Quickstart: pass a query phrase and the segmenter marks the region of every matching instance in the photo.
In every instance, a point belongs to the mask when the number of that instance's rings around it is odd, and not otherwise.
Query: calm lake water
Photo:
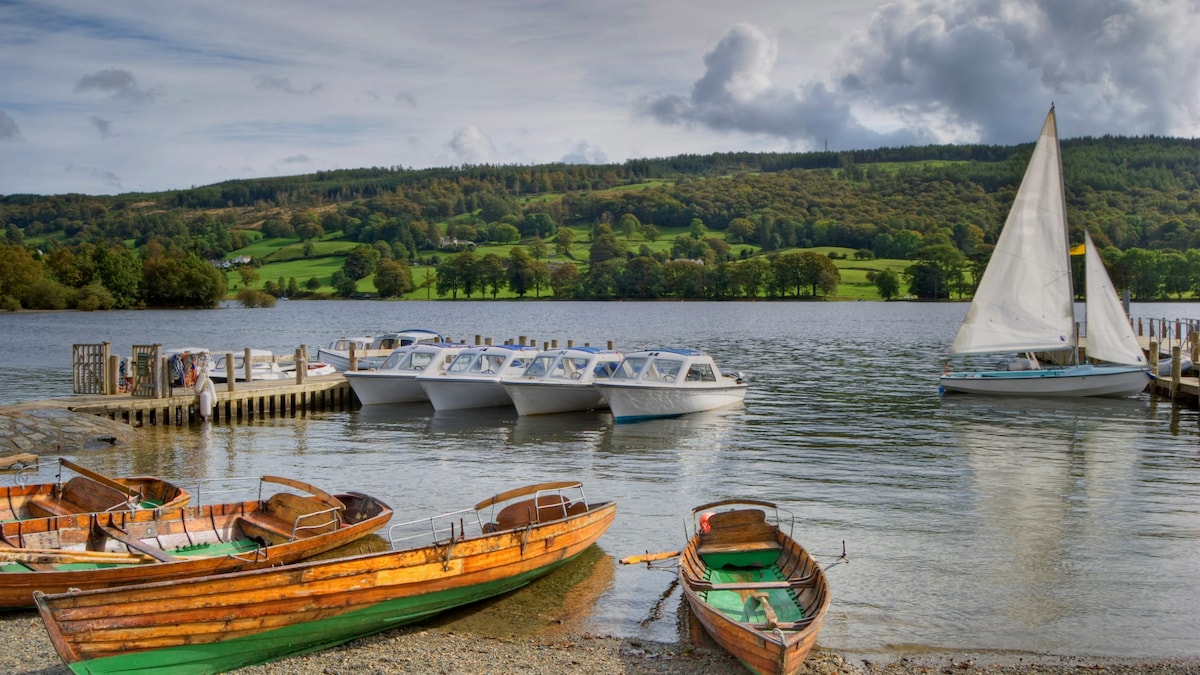
[[[272,309],[0,314],[0,404],[70,394],[71,344],[110,341],[116,353],[128,354],[134,342],[239,351],[246,346],[289,353],[302,343],[315,347],[339,336],[425,326],[455,338],[566,340],[631,350],[655,346],[697,347],[714,354],[720,366],[749,373],[752,385],[743,406],[683,418],[616,425],[606,413],[520,418],[510,409],[435,414],[428,405],[384,407],[180,429],[148,429],[137,447],[66,454],[109,474],[152,473],[180,480],[282,473],[338,490],[361,490],[390,502],[401,520],[456,509],[519,483],[580,478],[592,499],[618,501],[616,525],[586,557],[531,587],[460,617],[469,630],[531,632],[560,621],[584,631],[668,641],[680,638],[680,600],[672,572],[617,565],[623,556],[680,548],[685,516],[693,505],[726,497],[773,500],[796,514],[796,535],[819,559],[832,564],[845,546],[850,562],[830,569],[834,603],[819,642],[828,647],[863,654],[932,649],[984,650],[1009,653],[1164,657],[1200,655],[1200,426],[1196,411],[1145,395],[1126,400],[1048,401],[938,397],[937,378],[966,304],[854,303],[290,302]],[[1149,318],[1198,317],[1200,304],[1134,304],[1132,314]]]

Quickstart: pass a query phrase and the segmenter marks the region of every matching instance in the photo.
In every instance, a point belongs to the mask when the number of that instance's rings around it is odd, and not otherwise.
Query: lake
[[[533,632],[561,620],[594,633],[668,641],[680,639],[680,598],[673,572],[615,563],[626,555],[680,548],[685,517],[694,505],[734,496],[770,500],[796,514],[795,535],[821,562],[834,563],[845,547],[850,562],[829,569],[834,603],[819,642],[826,647],[865,655],[917,649],[985,650],[1015,654],[1161,657],[1200,656],[1200,421],[1196,411],[1148,396],[1077,401],[1005,400],[938,396],[937,380],[966,303],[422,302],[287,301],[271,309],[0,314],[0,404],[70,394],[71,344],[110,341],[115,353],[128,354],[133,343],[238,351],[247,346],[289,353],[303,343],[315,348],[337,337],[423,326],[467,342],[479,337],[586,343],[627,351],[658,346],[703,348],[725,369],[746,371],[752,383],[744,405],[709,413],[616,426],[606,413],[519,418],[512,409],[436,413],[427,405],[381,407],[179,429],[148,429],[135,447],[63,453],[108,474],[154,473],[183,482],[218,476],[289,475],[334,490],[358,490],[381,498],[397,509],[397,521],[459,508],[517,484],[566,479],[582,479],[590,499],[618,501],[618,519],[597,547],[578,562],[480,612],[505,612],[503,630]],[[1135,318],[1198,317],[1200,304],[1134,304]]]

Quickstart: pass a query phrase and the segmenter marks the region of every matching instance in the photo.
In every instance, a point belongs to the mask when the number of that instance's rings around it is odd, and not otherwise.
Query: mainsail
[[[1053,106],[1047,117],[997,244],[963,323],[951,347],[952,353],[984,353],[1070,350],[1076,347],[1074,306],[1061,161]]]

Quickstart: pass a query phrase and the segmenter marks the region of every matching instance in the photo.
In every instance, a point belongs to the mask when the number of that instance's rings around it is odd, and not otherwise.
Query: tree
[[[499,291],[507,285],[506,272],[503,259],[497,253],[488,253],[481,257],[475,267],[481,290],[490,290],[493,299],[497,296]]]
[[[242,265],[237,268],[237,271],[241,280],[243,287],[252,287],[259,279],[259,274],[256,269],[249,265]]]
[[[733,243],[747,243],[753,241],[756,229],[754,222],[746,218],[739,218],[731,219],[726,229],[726,240]]]
[[[524,297],[527,292],[536,285],[534,261],[522,246],[515,246],[510,251],[507,272],[507,283],[509,288],[520,297]]]
[[[374,273],[376,265],[380,257],[379,252],[370,246],[359,245],[349,251],[343,264],[343,272],[349,278],[355,281],[362,279]]]
[[[194,253],[184,253],[178,249],[164,250],[158,247],[151,247],[143,267],[143,298],[147,305],[161,307],[215,307],[228,291],[225,276],[214,267]]]
[[[397,260],[383,260],[378,265],[375,273],[374,284],[381,298],[400,297],[414,290],[413,280],[411,270],[406,262]]]
[[[874,283],[879,294],[886,301],[898,296],[899,292],[899,278],[891,269],[885,269],[875,276]]]
[[[346,298],[353,296],[358,292],[357,285],[357,280],[350,277],[342,268],[334,271],[331,277],[331,283],[335,294],[341,297]]]
[[[572,263],[562,263],[553,267],[550,271],[550,285],[555,297],[564,298],[574,297],[580,276],[578,267]]]
[[[306,289],[310,292],[314,292],[318,290],[321,286],[321,281],[317,277],[313,276],[308,279],[305,283]]]
[[[626,250],[618,241],[609,225],[601,224],[598,228],[589,253],[589,263],[593,265],[617,258],[623,258]]]
[[[818,290],[822,291],[826,296],[835,292],[840,281],[840,272],[829,256],[810,251],[805,251],[800,254],[800,278],[802,282],[811,287],[811,296],[816,297]]]
[[[621,216],[618,222],[618,227],[626,239],[631,239],[635,233],[639,232],[641,228],[641,223],[637,217],[631,213],[626,213]]]
[[[555,250],[558,255],[569,258],[571,257],[570,248],[574,243],[575,237],[575,232],[569,228],[565,227],[558,230],[554,236]]]

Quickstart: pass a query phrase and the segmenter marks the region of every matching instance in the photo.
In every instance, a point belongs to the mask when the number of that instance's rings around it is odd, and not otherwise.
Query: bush
[[[82,311],[106,310],[114,308],[115,300],[111,292],[101,284],[95,282],[76,290],[73,304],[76,309]]]
[[[25,306],[31,309],[40,309],[59,310],[68,308],[74,292],[71,288],[51,279],[41,279],[30,286],[25,296]]]
[[[237,299],[243,307],[252,308],[268,308],[276,306],[277,298],[271,294],[252,288],[242,288],[237,294]]]
[[[14,297],[7,295],[0,296],[0,310],[12,312],[20,311],[22,308],[20,301]]]

